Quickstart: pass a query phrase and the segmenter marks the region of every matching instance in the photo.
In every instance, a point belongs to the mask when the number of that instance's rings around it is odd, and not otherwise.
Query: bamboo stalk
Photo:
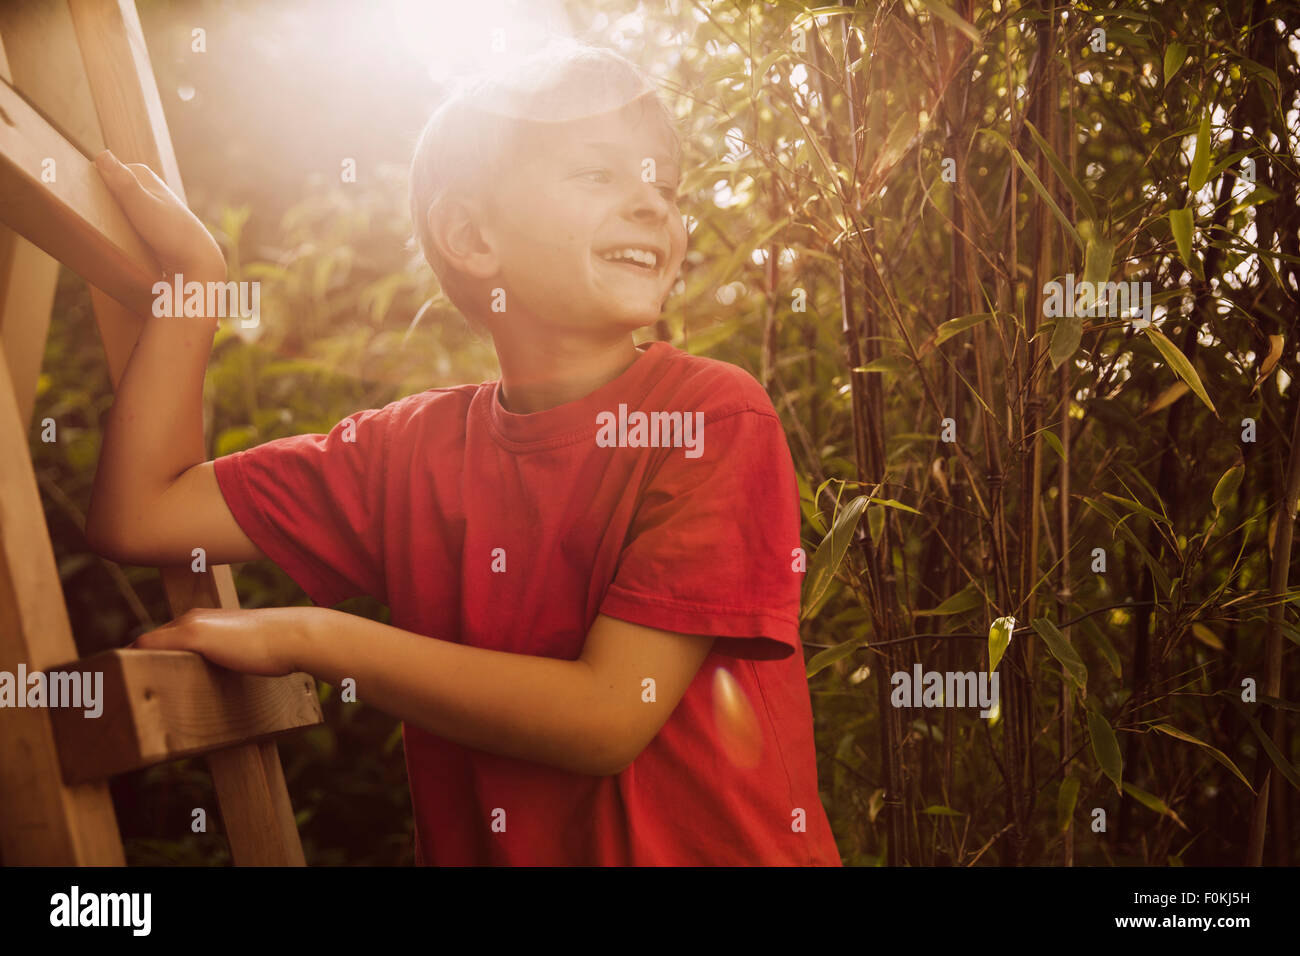
[[[1263,694],[1277,699],[1282,697],[1282,623],[1285,610],[1284,597],[1288,587],[1294,526],[1300,500],[1300,398],[1293,403],[1290,451],[1286,468],[1284,497],[1277,507],[1278,516],[1271,555],[1270,592],[1273,602],[1270,606],[1266,640]],[[1274,776],[1274,769],[1267,754],[1261,750],[1257,758],[1256,771],[1257,791],[1252,814],[1246,865],[1262,866],[1267,824],[1270,791]],[[1264,716],[1263,728],[1275,745],[1282,740],[1283,710],[1272,706]]]

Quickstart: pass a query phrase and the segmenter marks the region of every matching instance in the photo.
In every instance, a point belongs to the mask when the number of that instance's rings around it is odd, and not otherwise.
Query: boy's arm
[[[104,438],[87,516],[86,537],[91,549],[117,562],[146,565],[189,563],[194,547],[204,547],[209,564],[222,564],[259,559],[264,555],[234,519],[217,484],[212,462],[207,460],[203,443],[201,394],[203,376],[217,320],[149,318],[132,352],[104,426]]]
[[[194,547],[204,547],[210,564],[250,560],[263,556],[231,516],[205,455],[202,421],[202,394],[204,375],[218,321],[215,317],[149,315],[124,370],[104,426],[104,439],[87,516],[86,537],[93,550],[116,560],[133,563],[166,564],[188,562]],[[191,282],[225,281],[227,269],[219,247],[185,205],[145,165],[126,166],[104,154],[95,164],[128,217],[165,268]]]
[[[588,635],[581,656],[573,661],[509,653],[442,641],[327,608],[294,607],[254,610],[195,610],[137,639],[134,648],[193,650],[217,665],[244,672],[277,675],[301,670],[334,685],[352,677],[360,699],[393,716],[466,747],[591,775],[614,775],[626,768],[659,731],[677,705],[710,650],[714,638],[657,630],[599,614]],[[647,703],[642,682],[649,677],[655,681],[654,701]]]
[[[297,664],[298,668],[336,686],[343,677],[355,677],[359,697],[390,714],[467,747],[592,775],[613,775],[626,768],[659,731],[681,699],[712,646],[713,638],[657,630],[601,615],[594,621],[579,659],[572,661],[490,650],[433,639],[339,612],[312,616]],[[654,702],[646,702],[643,679],[655,680]]]

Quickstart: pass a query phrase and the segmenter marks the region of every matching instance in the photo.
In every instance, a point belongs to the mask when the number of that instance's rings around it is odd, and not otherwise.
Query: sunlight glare
[[[713,705],[715,725],[718,731],[722,750],[729,760],[738,767],[751,768],[758,766],[762,752],[762,737],[757,716],[747,696],[734,676],[725,667],[718,667],[713,677]]]
[[[455,0],[386,0],[366,6],[346,24],[346,31],[359,42],[377,42],[422,65],[434,83],[442,83],[460,75],[497,71],[541,47],[553,36],[573,37],[567,14],[555,0],[531,0],[526,4],[513,0],[481,0],[471,5]]]

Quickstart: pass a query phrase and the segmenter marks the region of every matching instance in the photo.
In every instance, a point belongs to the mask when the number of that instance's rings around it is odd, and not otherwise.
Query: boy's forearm
[[[148,316],[120,379],[112,406],[105,420],[103,442],[88,514],[88,532],[137,527],[145,519],[148,507],[186,468],[205,460],[202,402],[204,376],[218,322],[217,317]],[[224,281],[224,274],[213,267],[198,267],[193,274],[181,272],[186,282]]]
[[[489,650],[430,638],[349,614],[321,608],[308,608],[296,645],[294,667],[335,685],[349,677],[355,679],[358,698],[396,717],[461,745],[495,754],[534,761],[580,773],[603,775],[619,770],[619,757],[610,751],[615,738],[592,667],[582,660],[569,661]]]

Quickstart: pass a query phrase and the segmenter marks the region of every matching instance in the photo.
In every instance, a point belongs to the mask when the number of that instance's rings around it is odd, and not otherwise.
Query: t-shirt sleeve
[[[329,607],[356,595],[370,595],[386,603],[383,520],[388,415],[387,409],[367,409],[344,418],[326,434],[308,434],[281,438],[214,460],[217,483],[237,523],[264,554],[300,585],[315,604]]]
[[[794,552],[800,547],[798,493],[792,461],[782,426],[774,412],[750,408],[703,422],[703,454],[689,459],[680,448],[665,449],[666,456],[642,493],[615,575],[600,609],[606,615],[657,629],[717,637],[715,651],[758,660],[784,658],[801,648],[798,623],[803,572]]]

